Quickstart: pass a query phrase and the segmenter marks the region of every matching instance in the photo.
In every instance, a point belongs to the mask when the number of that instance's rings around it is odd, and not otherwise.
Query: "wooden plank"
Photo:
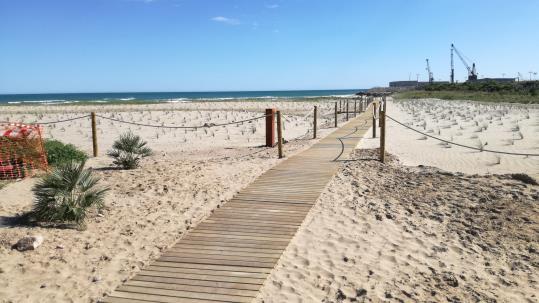
[[[285,245],[268,244],[252,243],[248,243],[244,242],[242,243],[226,241],[208,241],[204,239],[183,239],[181,243],[192,244],[214,245],[219,246],[225,246],[241,248],[247,248],[270,249],[284,249]]]
[[[258,273],[268,273],[272,270],[261,268],[241,267],[233,266],[213,265],[193,264],[179,263],[163,262],[157,261],[152,263],[152,265],[164,267],[169,266],[167,267],[185,268],[200,269],[204,270],[225,271],[235,272]]]
[[[180,302],[178,298],[159,295],[145,294],[131,292],[127,292],[116,290],[111,296],[114,298],[121,298],[125,299],[138,300],[137,302],[146,302],[167,303],[176,303]],[[206,303],[227,302],[225,301],[213,301],[201,299],[186,298],[182,298],[181,303]],[[126,301],[129,302],[134,302],[136,301]],[[110,302],[109,300],[105,302]]]
[[[125,285],[130,286],[145,287],[157,289],[164,289],[177,290],[197,292],[208,293],[213,293],[217,294],[238,296],[249,297],[254,297],[257,295],[257,291],[251,290],[245,290],[229,288],[220,288],[201,286],[195,286],[178,284],[164,283],[142,281],[130,280],[125,283]]]
[[[160,257],[165,258],[165,257],[178,258],[184,258],[216,260],[225,260],[238,261],[261,262],[276,262],[279,258],[279,256],[267,257],[255,256],[253,253],[247,256],[243,256],[223,254],[215,254],[201,252],[197,253],[184,252],[172,251],[167,251]]]
[[[214,212],[214,215],[240,214],[247,216],[252,215],[268,215],[288,217],[294,218],[297,217],[304,217],[311,209],[298,210],[294,210],[267,208],[258,208],[254,207],[252,208],[246,207],[242,209],[238,208],[241,206],[236,207],[224,207],[220,210]]]
[[[194,237],[202,237],[206,238],[210,240],[223,240],[228,239],[232,242],[240,242],[253,240],[258,241],[264,241],[264,243],[288,243],[293,235],[272,235],[244,234],[236,234],[216,231],[212,232],[201,232],[197,230],[197,231],[190,233],[189,236]]]
[[[143,300],[139,300],[130,298],[124,298],[109,296],[108,296],[104,298],[102,302],[105,303],[147,303],[152,301]]]
[[[219,276],[227,275],[240,277],[255,278],[259,278],[264,279],[267,277],[267,273],[256,273],[237,271],[224,270],[202,269],[196,269],[179,267],[161,266],[155,265],[151,265],[145,269],[155,271],[176,272],[180,273],[195,274],[214,275]]]
[[[177,248],[173,248],[163,254],[169,257],[169,255],[182,253],[206,255],[229,256],[237,256],[241,257],[242,256],[247,257],[251,256],[256,257],[279,258],[282,252],[268,253],[263,251],[257,252],[250,251],[244,252],[225,249],[217,250],[219,249],[199,249]]]
[[[256,252],[264,253],[262,252],[269,253],[280,253],[283,251],[279,249],[254,248],[231,247],[230,246],[226,247],[208,244],[206,245],[201,245],[191,244],[179,243],[172,247],[171,246],[171,250],[188,249],[196,249],[219,250],[225,250],[231,252],[251,252],[258,253]],[[219,269],[214,269],[217,270]]]
[[[202,228],[221,228],[226,231],[228,228],[232,229],[257,230],[269,230],[276,231],[291,232],[295,232],[298,227],[296,226],[275,225],[273,224],[260,224],[256,225],[248,224],[244,224],[240,222],[229,222],[225,225],[218,223],[214,223],[206,221],[202,223],[204,224],[198,225]]]
[[[273,268],[276,262],[245,261],[235,260],[220,260],[200,258],[194,258],[172,257],[166,257],[164,256],[159,258],[160,261],[187,263],[205,264],[220,265],[239,266],[252,267]]]
[[[196,274],[189,274],[169,272],[157,271],[143,270],[138,274],[145,276],[164,277],[191,280],[222,282],[233,283],[252,284],[259,285],[263,284],[265,279],[258,278],[227,276],[210,275]]]
[[[223,226],[225,227],[217,226],[210,227],[204,226],[198,226],[196,230],[198,232],[203,233],[226,232],[226,234],[250,235],[254,234],[258,234],[266,236],[270,235],[283,236],[293,236],[296,231],[294,230],[287,231],[283,230],[271,229],[263,229],[259,228],[255,229],[253,228],[239,227]]]
[[[211,281],[203,280],[198,280],[179,278],[164,277],[156,276],[137,275],[130,280],[132,281],[139,281],[152,282],[173,284],[180,285],[203,286],[207,287],[216,288],[223,288],[245,290],[257,290],[262,286],[259,284],[235,283],[233,282]]]
[[[209,293],[188,291],[165,289],[142,287],[137,286],[123,285],[118,288],[119,291],[126,292],[144,294],[163,296],[178,298],[199,299],[216,301],[229,302],[248,303],[252,301],[252,297],[237,296]]]
[[[248,223],[253,225],[251,226],[270,225],[294,227],[299,227],[301,222],[285,222],[273,220],[254,220],[246,218],[235,218],[215,217],[211,217],[206,220],[209,222],[221,222],[226,224],[227,223]]]
[[[276,246],[280,247],[288,245],[288,240],[272,240],[258,239],[242,238],[238,238],[228,237],[228,238],[220,236],[198,235],[193,235],[189,234],[183,239],[188,240],[212,242],[220,242],[218,243],[224,242],[240,244],[248,244],[272,246]]]
[[[248,215],[242,214],[224,214],[218,213],[220,214],[215,214],[210,217],[215,220],[220,219],[224,219],[247,220],[280,223],[301,224],[304,218],[298,217],[293,217],[280,215],[268,214],[252,214]]]
[[[229,207],[231,208],[221,208],[213,213],[213,215],[236,215],[259,216],[272,216],[288,218],[299,218],[304,217],[308,213],[308,209],[300,210],[278,210],[258,209],[254,208],[250,209],[243,209],[235,208]]]

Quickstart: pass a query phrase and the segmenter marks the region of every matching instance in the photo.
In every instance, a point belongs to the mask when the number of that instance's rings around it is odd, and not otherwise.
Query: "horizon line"
[[[198,91],[95,91],[91,92],[87,91],[79,92],[47,92],[25,93],[4,93],[0,92],[0,95],[32,95],[55,94],[100,94],[113,93],[117,94],[128,93],[132,93],[136,94],[143,93],[223,93],[246,92],[278,92],[311,91],[321,91],[354,90],[365,90],[369,88],[340,88],[338,89],[295,89],[273,90],[220,90]]]

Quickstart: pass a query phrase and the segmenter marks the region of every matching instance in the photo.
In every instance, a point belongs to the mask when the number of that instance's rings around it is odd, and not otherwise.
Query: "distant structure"
[[[518,72],[518,77],[514,78],[483,78],[479,80],[475,62],[470,65],[466,59],[466,56],[456,48],[454,44],[451,44],[450,53],[450,81],[434,81],[434,77],[430,65],[429,58],[426,59],[426,70],[428,73],[428,82],[421,82],[417,80],[399,81],[395,81],[389,82],[389,88],[393,88],[398,91],[401,90],[406,90],[428,86],[430,84],[450,84],[459,83],[455,79],[454,53],[455,53],[466,69],[468,74],[466,82],[473,82],[484,83],[489,82],[506,83],[510,83],[524,80],[522,74]],[[530,81],[532,74],[537,76],[537,72],[530,72]]]
[[[389,82],[389,87],[397,87],[401,88],[406,87],[417,87],[419,82],[414,80],[415,81],[395,81]]]
[[[471,68],[465,59],[463,55],[461,53],[454,45],[455,44],[451,44],[451,50],[450,54],[451,64],[451,70],[450,79],[451,83],[454,83],[454,64],[453,53],[455,52],[458,56],[466,68],[468,72],[468,81],[475,81],[478,79],[475,62],[471,65],[473,66]]]
[[[411,80],[409,81],[395,81],[389,82],[389,87],[394,88],[413,88],[426,86],[430,84],[447,84],[450,82],[446,81],[441,81],[423,82]]]
[[[433,73],[431,70],[429,62],[429,61],[428,57],[426,60],[426,69],[428,73],[428,75],[429,83],[433,83],[434,82],[434,78]]]

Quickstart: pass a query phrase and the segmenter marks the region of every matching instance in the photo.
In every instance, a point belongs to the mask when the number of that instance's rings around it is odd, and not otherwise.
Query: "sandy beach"
[[[298,1],[270,0],[258,1],[114,0],[84,1],[0,1],[0,303],[479,303],[539,303],[539,38],[539,0],[515,1]]]
[[[97,122],[99,149],[105,153],[120,134],[130,130],[140,135],[155,151],[183,151],[202,150],[215,147],[259,146],[265,142],[265,123],[263,119],[222,127],[204,127],[204,125],[219,124],[249,119],[263,116],[266,108],[279,108],[283,115],[283,132],[285,140],[301,137],[312,128],[312,113],[315,105],[319,106],[320,117],[319,124],[327,124],[333,117],[334,102],[303,101],[299,102],[273,101],[232,101],[208,102],[187,102],[132,105],[104,105],[6,106],[0,107],[0,121],[33,123],[40,122],[61,121],[86,116],[95,111],[98,116],[153,126],[201,126],[195,129],[177,129],[141,126],[123,123],[98,117]],[[92,152],[92,142],[90,118],[86,118],[55,124],[44,124],[44,137],[56,139],[73,144],[87,153]]]
[[[101,184],[111,188],[105,202],[106,207],[100,214],[93,213],[88,220],[86,230],[17,226],[0,228],[0,302],[96,302],[154,259],[212,212],[265,171],[279,162],[276,149],[264,147],[264,120],[220,127],[213,135],[200,130],[198,134],[174,130],[155,136],[155,128],[130,128],[141,135],[155,151],[154,155],[143,160],[141,168],[133,170],[111,170],[111,159],[103,154],[118,134],[131,127],[103,121],[99,124],[101,155],[88,161],[87,166],[92,167],[101,180]],[[212,124],[258,117],[265,107],[278,107],[286,113],[284,135],[287,140],[303,136],[310,127],[312,118],[306,117],[312,110],[313,104],[301,102],[263,103],[259,104],[228,102],[218,104],[211,109],[210,104],[174,104],[174,110],[168,105],[119,106],[90,108],[86,107],[3,107],[0,120],[46,121],[68,119],[94,109],[102,114],[144,123],[201,123],[211,118]],[[37,178],[31,178],[9,184],[0,190],[0,216],[6,221],[31,209],[32,205],[31,189]],[[45,125],[45,136],[73,144],[87,152],[91,152],[90,138],[80,133],[80,124],[89,122],[70,121],[53,127]],[[22,253],[10,248],[22,236],[41,234],[46,240],[37,250]],[[299,139],[285,144],[285,153],[290,156],[317,141]],[[332,129],[320,129],[319,136],[327,134]],[[317,104],[322,108],[334,104]],[[51,110],[66,112],[52,114]]]
[[[539,109],[538,105],[485,103],[466,101],[448,101],[433,99],[423,99],[421,100],[407,100],[389,101],[387,107],[387,115],[415,129],[439,138],[464,145],[498,151],[534,154],[539,154]],[[422,165],[433,166],[449,171],[473,174],[526,173],[539,178],[539,157],[517,156],[482,152],[444,143],[407,129],[388,118],[387,151],[397,156],[403,164],[413,166]],[[379,146],[379,138],[372,139],[372,132],[368,132],[359,144],[359,148],[374,148]]]
[[[433,168],[403,166],[392,155],[384,166],[377,159],[377,150],[360,149],[353,156],[354,161],[346,162],[321,196],[261,290],[256,302],[537,302],[537,288],[539,259],[537,233],[539,229],[539,188],[504,176],[475,176],[448,172]]]
[[[539,259],[537,235],[539,228],[538,187],[514,179],[508,174],[517,172],[537,175],[537,158],[503,156],[499,164],[488,164],[491,155],[442,146],[430,139],[424,140],[394,123],[388,123],[388,164],[376,161],[378,139],[372,139],[368,131],[354,154],[342,164],[338,173],[327,186],[259,293],[257,302],[536,302]],[[86,230],[17,226],[0,228],[0,302],[97,302],[156,258],[221,205],[279,161],[275,149],[261,147],[264,139],[263,121],[221,127],[217,130],[186,132],[125,125],[103,119],[99,125],[101,150],[103,154],[118,133],[130,129],[147,139],[156,154],[143,160],[141,168],[127,171],[111,169],[111,160],[104,155],[89,160],[88,164],[111,190],[106,198],[104,210],[89,217]],[[268,107],[279,107],[286,114],[285,139],[303,136],[310,128],[312,107],[317,104],[329,125],[334,104],[301,102],[258,103],[224,102],[216,105],[201,103],[122,105],[107,107],[68,106],[60,107],[6,107],[0,120],[46,121],[69,119],[94,110],[104,116],[150,124],[180,125],[202,123],[210,119],[219,123],[257,117]],[[388,115],[415,127],[426,121],[425,132],[463,138],[463,143],[474,144],[474,139],[488,141],[488,148],[530,152],[537,150],[537,109],[517,106],[499,110],[508,112],[498,120],[491,111],[483,110],[482,115],[495,121],[479,131],[473,119],[465,117],[445,129],[445,120],[431,113],[417,116],[410,110],[420,105],[455,112],[454,107],[473,111],[484,107],[475,103],[424,100],[411,103],[389,102]],[[12,183],[1,190],[0,216],[8,219],[31,209],[33,178]],[[90,153],[89,122],[76,120],[45,129],[45,137],[61,139]],[[42,234],[46,242],[36,250],[21,253],[10,248],[21,236]],[[289,157],[307,148],[317,140],[292,140],[284,146]],[[518,132],[524,137],[507,146],[506,139]],[[322,137],[332,129],[324,129],[319,132]]]

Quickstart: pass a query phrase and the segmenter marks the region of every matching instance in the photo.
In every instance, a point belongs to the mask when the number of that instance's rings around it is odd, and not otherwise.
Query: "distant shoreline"
[[[0,94],[0,106],[50,105],[87,105],[128,104],[182,103],[183,102],[208,102],[231,101],[237,100],[242,101],[284,100],[291,99],[296,100],[300,99],[311,100],[317,98],[327,98],[350,97],[359,92],[366,91],[366,89],[347,89],[345,90],[307,90],[285,91],[256,91],[202,92],[136,92],[114,93],[68,93],[46,94]]]

